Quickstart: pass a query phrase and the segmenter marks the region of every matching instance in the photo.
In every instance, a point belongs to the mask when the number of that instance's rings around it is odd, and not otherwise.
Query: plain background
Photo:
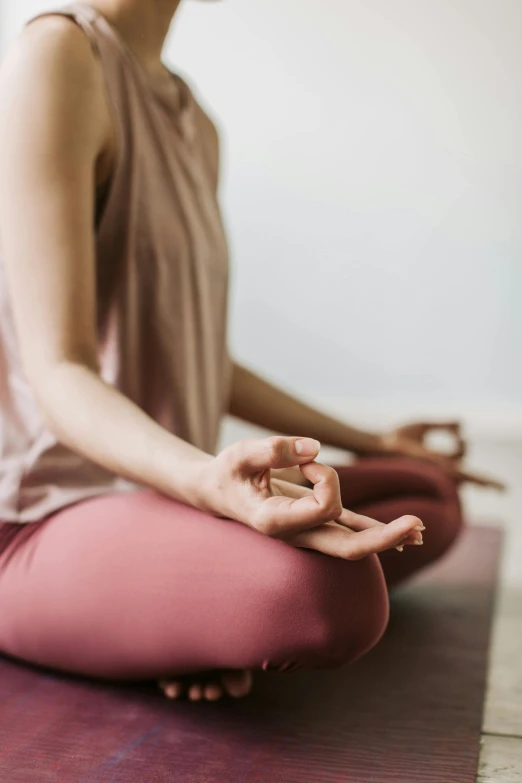
[[[165,53],[169,65],[188,75],[222,129],[224,145],[222,198],[230,234],[234,268],[231,337],[234,352],[243,362],[306,398],[337,409],[354,422],[419,413],[462,413],[476,429],[522,434],[522,262],[522,0],[225,0],[215,3],[186,0]],[[57,5],[33,0],[1,1],[3,46],[4,50],[27,16]]]

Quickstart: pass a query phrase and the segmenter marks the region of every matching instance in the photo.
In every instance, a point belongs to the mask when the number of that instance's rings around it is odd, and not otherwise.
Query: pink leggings
[[[385,630],[388,617],[388,588],[440,557],[457,537],[463,521],[455,485],[431,465],[407,460],[369,459],[339,470],[344,506],[387,522],[405,513],[419,516],[427,526],[424,545],[351,563],[264,537],[238,522],[217,519],[151,491],[100,496],[66,508],[40,522],[25,526],[5,524],[0,527],[0,651],[30,662],[65,671],[106,678],[145,679],[213,669],[269,668],[285,671],[303,667],[323,668],[340,665],[358,658],[376,644]]]

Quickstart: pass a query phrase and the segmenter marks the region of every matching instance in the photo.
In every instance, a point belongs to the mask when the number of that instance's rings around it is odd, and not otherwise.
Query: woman
[[[0,652],[48,667],[105,678],[157,678],[167,696],[212,699],[249,692],[253,668],[327,667],[354,660],[378,642],[388,619],[387,589],[437,558],[454,542],[462,523],[455,481],[466,478],[457,465],[463,451],[458,425],[451,425],[459,444],[451,459],[430,452],[422,444],[430,425],[417,425],[381,435],[362,432],[310,409],[229,360],[226,347],[227,251],[217,202],[218,146],[216,131],[182,79],[166,70],[160,59],[163,42],[181,0],[100,0],[39,17],[24,30],[2,67],[0,143],[1,328]],[[213,457],[220,421],[226,412],[283,434],[272,438],[241,441]],[[366,458],[337,472],[316,462],[320,440]]]

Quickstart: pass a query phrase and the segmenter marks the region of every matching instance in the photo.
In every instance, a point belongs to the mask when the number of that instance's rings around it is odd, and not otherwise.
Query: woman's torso
[[[228,254],[216,193],[219,151],[215,129],[181,78],[172,76],[172,91],[156,89],[148,75],[105,19],[87,5],[79,2],[59,12],[72,17],[87,35],[103,69],[109,109],[114,124],[115,154],[109,187],[100,187],[96,223],[96,259],[100,374],[169,431],[211,453],[215,448],[220,420],[227,403],[230,367],[226,345],[228,278]],[[103,492],[132,490],[137,487],[64,447],[45,426],[22,369],[4,269],[0,258],[0,520],[12,522],[33,522],[68,504]]]

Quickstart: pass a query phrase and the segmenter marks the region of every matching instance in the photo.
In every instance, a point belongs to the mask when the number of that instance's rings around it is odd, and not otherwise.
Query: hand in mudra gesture
[[[459,483],[467,482],[479,486],[496,489],[501,491],[505,489],[505,484],[493,478],[481,475],[463,468],[462,463],[467,451],[467,444],[463,436],[461,423],[457,421],[449,422],[416,422],[401,426],[383,434],[381,440],[383,452],[392,456],[400,456],[417,458],[432,462],[437,465]],[[437,451],[430,448],[428,441],[430,435],[436,432],[445,432],[453,437],[453,448],[446,452]]]
[[[243,440],[230,446],[204,465],[200,481],[200,497],[198,505],[216,515],[237,520],[270,537],[281,539],[295,546],[313,549],[326,554],[353,561],[388,549],[422,544],[422,522],[415,516],[404,516],[386,525],[343,508],[337,473],[331,468],[313,461],[319,452],[319,443],[309,438],[283,437]],[[306,479],[314,486],[310,489],[273,478],[271,470],[298,466]]]

